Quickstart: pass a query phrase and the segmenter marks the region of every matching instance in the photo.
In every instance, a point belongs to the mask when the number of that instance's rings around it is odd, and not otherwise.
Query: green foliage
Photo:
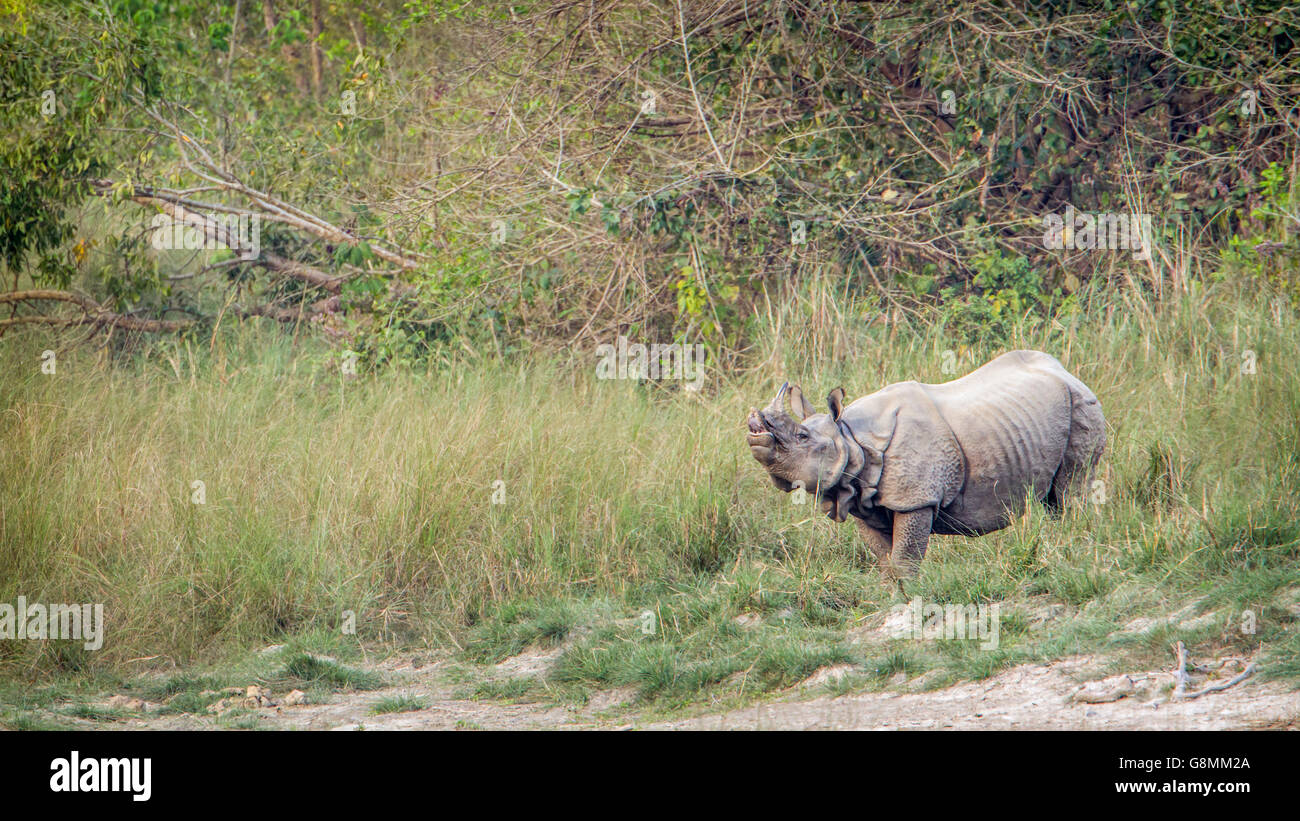
[[[1247,236],[1235,232],[1220,253],[1224,271],[1241,274],[1276,288],[1288,296],[1294,304],[1300,304],[1300,277],[1297,273],[1297,264],[1300,260],[1300,246],[1294,227],[1300,214],[1295,187],[1296,182],[1279,163],[1273,162],[1262,170],[1257,190],[1258,204],[1250,210],[1248,217],[1239,220],[1242,227],[1255,229]]]
[[[0,197],[0,260],[38,283],[78,289],[135,314],[223,317],[230,304],[313,304],[321,296],[253,264],[224,265],[218,254],[158,258],[143,247],[125,182],[183,189],[196,184],[173,135],[161,134],[142,106],[173,113],[241,180],[342,225],[354,236],[343,242],[266,222],[264,247],[285,258],[347,279],[339,313],[318,324],[373,366],[449,359],[467,350],[494,357],[634,332],[663,341],[706,341],[718,362],[752,349],[756,316],[775,300],[797,302],[810,279],[831,285],[824,294],[942,318],[964,341],[999,340],[1065,317],[1082,296],[1138,280],[1159,289],[1160,270],[1111,254],[1068,255],[1044,249],[1027,226],[1055,209],[1166,214],[1180,223],[1157,226],[1158,243],[1191,241],[1190,256],[1224,250],[1224,270],[1297,294],[1292,183],[1296,140],[1274,128],[1286,106],[1271,90],[1294,86],[1300,29],[1274,0],[1247,3],[1240,22],[1210,3],[1121,5],[1021,4],[1011,19],[999,3],[906,7],[832,3],[827,14],[769,0],[695,30],[682,49],[674,16],[633,0],[576,12],[600,21],[554,30],[541,7],[453,2],[387,2],[363,9],[324,3],[321,20],[302,8],[274,6],[273,26],[254,7],[215,2],[71,1],[16,6],[0,25],[7,60],[0,72],[0,171],[10,183]],[[84,178],[108,176],[120,185],[98,219],[77,212],[88,192]],[[373,253],[379,244],[409,248],[423,264],[398,271]],[[988,38],[1010,19],[1036,36]],[[510,223],[508,239],[489,238],[483,223],[499,218]],[[46,89],[54,91],[58,117],[37,117]],[[1075,77],[1065,90],[1025,77]],[[830,311],[808,305],[809,320],[827,323]],[[617,55],[644,54],[634,71]],[[313,51],[322,59],[320,83],[311,69]]]
[[[162,48],[152,28],[136,28],[105,8],[75,3],[34,6],[28,14],[0,16],[0,52],[6,55],[0,66],[0,177],[6,181],[0,197],[0,261],[11,270],[22,270],[30,253],[37,257],[32,269],[36,282],[65,288],[75,273],[72,263],[56,252],[74,236],[74,224],[65,210],[89,192],[85,179],[101,175],[112,163],[104,153],[108,140],[104,125],[118,121],[128,93],[137,95],[146,105],[163,91]]]
[[[1075,308],[1074,297],[1064,297],[1059,287],[1050,293],[1045,292],[1043,278],[1026,257],[1005,255],[1001,250],[974,255],[971,264],[974,272],[968,289],[951,286],[944,290],[940,310],[941,322],[957,337],[972,343],[1004,343],[1017,330],[1034,328],[1045,320],[1061,314],[1067,314]]]

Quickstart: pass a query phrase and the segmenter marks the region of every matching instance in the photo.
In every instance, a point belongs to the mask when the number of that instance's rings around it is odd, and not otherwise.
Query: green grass
[[[227,712],[217,717],[216,722],[220,728],[232,730],[259,730],[262,726],[262,717],[252,710],[236,709]]]
[[[377,690],[385,684],[383,678],[377,674],[342,665],[334,661],[303,653],[293,656],[273,682],[281,689],[294,688],[326,687],[349,690]]]
[[[562,642],[577,626],[581,614],[575,603],[570,601],[541,601],[526,599],[505,603],[492,617],[476,626],[466,644],[465,652],[467,656],[483,663],[497,663],[532,646],[552,647]]]
[[[159,710],[164,714],[184,713],[201,715],[206,713],[211,705],[221,700],[223,696],[219,694],[185,691],[174,695],[168,703]]]
[[[511,701],[518,701],[523,700],[537,693],[539,685],[537,678],[532,676],[518,676],[502,679],[492,679],[476,682],[473,688],[463,693],[461,697],[480,699]]]
[[[56,717],[33,712],[19,712],[9,711],[0,714],[0,728],[10,731],[54,731],[75,729],[71,722],[61,721]]]
[[[401,695],[384,697],[377,701],[371,708],[371,713],[377,715],[424,710],[429,706],[427,700],[405,694]]]
[[[122,710],[103,708],[88,704],[72,704],[61,711],[63,715],[98,722],[115,722],[129,718],[130,714]]]
[[[90,654],[44,642],[0,642],[0,679],[44,684],[140,674],[142,657],[188,669],[278,643],[285,651],[229,674],[147,679],[138,694],[182,712],[202,711],[205,691],[259,680],[277,688],[374,689],[384,684],[357,659],[407,647],[449,649],[468,666],[495,664],[528,649],[561,651],[554,667],[523,684],[483,684],[479,697],[581,699],[595,690],[629,686],[643,705],[672,707],[715,693],[777,694],[829,664],[853,664],[844,692],[933,672],[926,682],[984,678],[1019,663],[1101,650],[1139,664],[1168,664],[1166,642],[1182,637],[1198,652],[1260,653],[1264,673],[1297,682],[1296,619],[1281,602],[1300,579],[1300,324],[1291,307],[1221,290],[1169,301],[1155,310],[1098,310],[1070,325],[1025,326],[1006,346],[968,351],[939,331],[861,325],[848,357],[821,357],[818,339],[770,340],[775,359],[756,372],[719,372],[700,394],[594,379],[590,363],[538,359],[529,364],[484,362],[423,372],[392,370],[346,382],[326,367],[329,351],[248,326],[205,342],[163,339],[108,360],[80,347],[61,353],[56,376],[40,374],[40,352],[53,343],[37,332],[0,338],[0,601],[103,602],[109,629],[103,650]],[[909,594],[937,603],[1058,602],[1071,612],[1038,628],[1017,617],[1004,624],[1000,648],[984,653],[966,645],[848,640],[849,632],[897,602],[897,593],[863,562],[857,535],[777,493],[743,447],[743,418],[786,376],[817,396],[842,383],[853,397],[900,379],[943,381],[943,351],[958,350],[962,372],[1011,346],[1052,351],[1099,394],[1111,429],[1101,473],[1105,502],[1079,504],[1058,521],[1034,509],[1010,528],[980,539],[937,537]],[[1165,613],[1199,597],[1210,611],[1259,616],[1254,634],[1226,627],[1134,637],[1116,632],[1135,617]],[[33,708],[7,687],[0,694],[18,723]],[[1258,354],[1256,375],[1238,373],[1241,348]],[[193,481],[205,482],[205,505],[191,503]],[[495,481],[505,481],[506,504],[492,504]],[[787,307],[783,325],[797,326],[798,307]]]

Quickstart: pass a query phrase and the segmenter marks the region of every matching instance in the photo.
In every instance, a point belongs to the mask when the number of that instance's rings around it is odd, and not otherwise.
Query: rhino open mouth
[[[760,412],[755,409],[750,412],[747,421],[748,430],[747,441],[750,446],[758,446],[771,447],[774,443],[774,436]]]

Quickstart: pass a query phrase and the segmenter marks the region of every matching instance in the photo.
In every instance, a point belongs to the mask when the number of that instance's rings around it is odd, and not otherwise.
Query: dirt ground
[[[1300,693],[1275,684],[1243,683],[1229,690],[1207,694],[1194,700],[1169,702],[1164,694],[1146,697],[1159,683],[1173,681],[1170,671],[1113,677],[1083,688],[1071,674],[1091,665],[1087,657],[1042,665],[1023,665],[986,680],[923,693],[875,693],[769,703],[725,713],[656,725],[666,729],[824,729],[847,730],[947,729],[982,730],[1125,730],[1148,729],[1199,730],[1300,728]],[[1094,703],[1077,700],[1090,692],[1094,698],[1108,699],[1127,693],[1113,701]]]
[[[966,729],[1001,730],[1085,729],[1102,730],[1163,729],[1190,730],[1251,729],[1295,729],[1300,727],[1300,692],[1252,677],[1235,686],[1191,700],[1171,702],[1168,697],[1174,674],[1168,669],[1113,676],[1106,679],[1082,683],[1099,664],[1094,657],[1080,656],[1048,664],[1020,666],[985,680],[916,693],[917,682],[899,682],[890,691],[829,696],[823,683],[845,671],[827,667],[777,699],[742,708],[712,712],[698,707],[690,717],[669,720],[641,711],[631,690],[598,693],[580,707],[463,698],[464,685],[450,684],[444,663],[418,665],[411,660],[391,661],[372,666],[394,685],[377,691],[336,693],[325,703],[284,706],[285,694],[271,693],[266,705],[242,712],[260,729],[362,730],[453,729],[517,730],[538,729],[747,730],[829,730]],[[96,724],[103,729],[219,729],[226,725],[215,715],[158,715],[156,705],[133,705],[128,719]],[[499,665],[488,675],[500,679],[543,671],[559,653],[555,650],[522,654]],[[380,699],[395,696],[417,697],[427,706],[414,711],[375,715],[370,710]],[[1190,689],[1193,693],[1209,680],[1199,673]],[[1234,669],[1227,665],[1215,680],[1228,681]]]

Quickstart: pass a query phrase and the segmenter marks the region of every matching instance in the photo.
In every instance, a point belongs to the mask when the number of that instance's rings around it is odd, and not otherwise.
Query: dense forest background
[[[1071,313],[1124,290],[1156,300],[1188,291],[1202,273],[1299,296],[1300,204],[1293,195],[1300,127],[1300,16],[1285,2],[819,2],[815,0],[507,3],[242,0],[231,2],[5,2],[0,10],[0,179],[0,258],[5,286],[0,332],[19,324],[71,326],[128,347],[139,332],[200,333],[245,317],[322,335],[370,366],[443,357],[503,356],[540,349],[583,353],[617,338],[706,343],[713,364],[740,365],[778,314],[783,333],[818,340],[815,355],[839,357],[855,324],[940,325],[958,338],[996,340],[1014,323],[1067,321]],[[1044,216],[1076,212],[1151,216],[1152,246],[1147,255],[1045,247]],[[152,221],[160,213],[187,220],[223,250],[157,250]],[[255,217],[262,233],[255,257],[206,217]]]

